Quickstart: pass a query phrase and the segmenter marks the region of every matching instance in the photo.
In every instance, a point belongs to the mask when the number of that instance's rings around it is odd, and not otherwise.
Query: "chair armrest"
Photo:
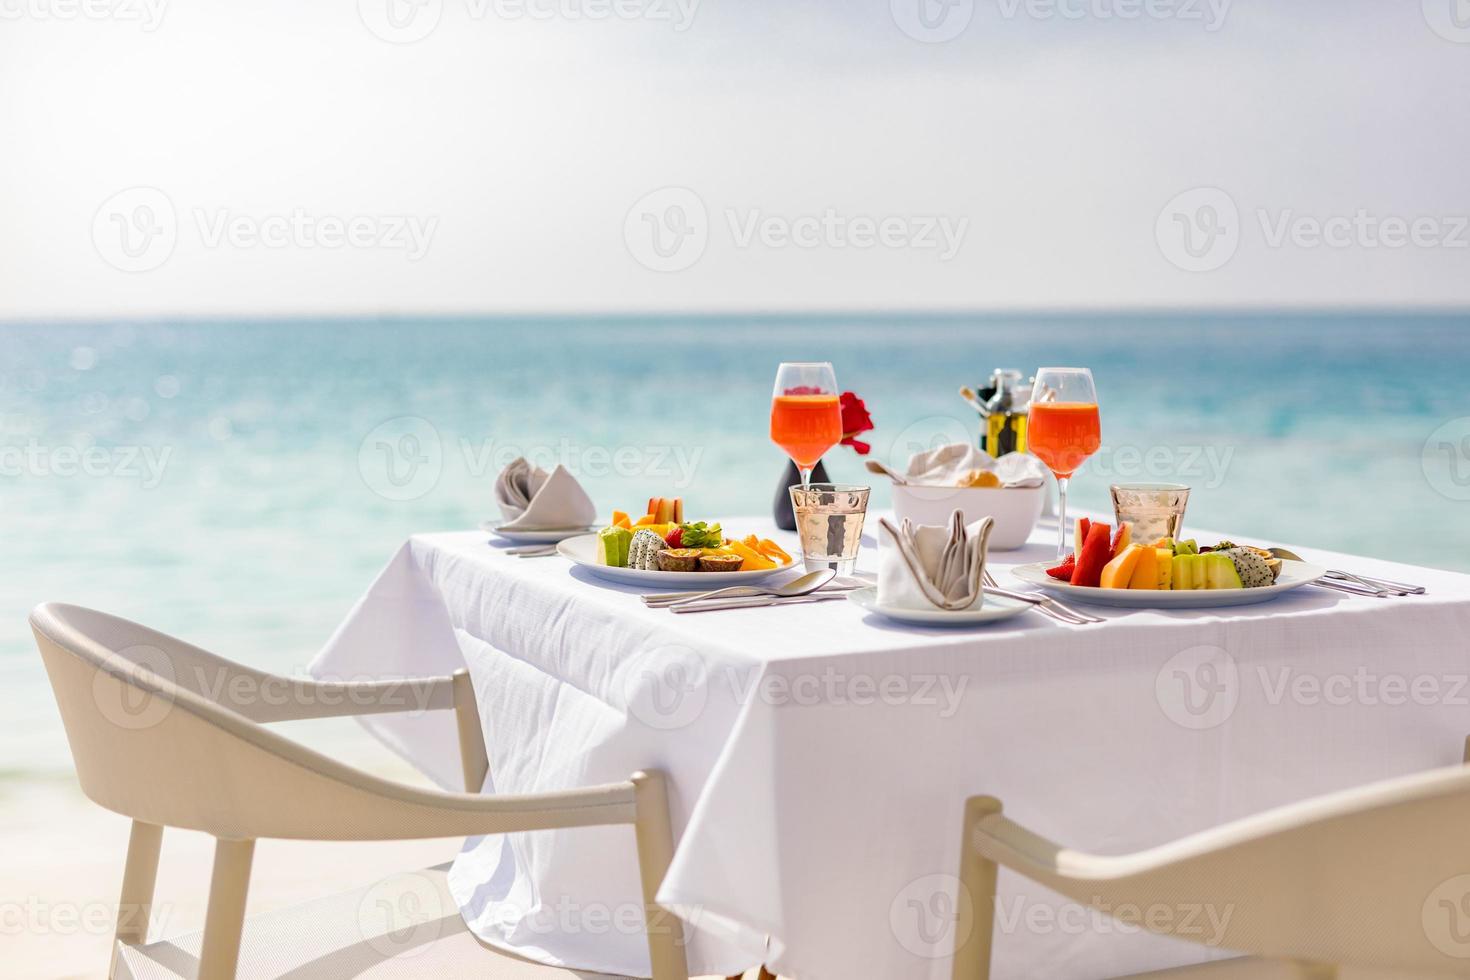
[[[447,710],[455,708],[454,683],[452,676],[345,682],[275,675],[240,667],[221,679],[215,691],[196,689],[211,701],[252,721],[263,723],[388,713],[419,713],[430,710]]]

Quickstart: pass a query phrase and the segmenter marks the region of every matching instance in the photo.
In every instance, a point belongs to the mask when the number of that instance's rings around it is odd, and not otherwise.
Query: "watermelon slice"
[[[1066,582],[1070,582],[1076,563],[1076,553],[1071,553],[1060,564],[1054,567],[1047,569],[1047,574],[1052,577]]]
[[[1070,584],[1076,586],[1099,587],[1103,569],[1111,559],[1111,541],[1112,529],[1109,524],[1099,522],[1090,524],[1085,541],[1077,551],[1076,563]]]
[[[1091,523],[1089,519],[1084,518],[1077,518],[1074,525],[1074,534],[1073,539],[1074,555],[1080,551],[1087,537]]]
[[[1131,543],[1132,522],[1121,522],[1112,540],[1111,549],[1111,556],[1116,559]]]

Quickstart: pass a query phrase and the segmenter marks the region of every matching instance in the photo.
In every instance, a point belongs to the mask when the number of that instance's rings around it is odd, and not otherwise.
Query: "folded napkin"
[[[970,443],[954,443],[911,456],[905,473],[910,485],[960,487],[972,470],[993,471],[1005,487],[1039,487],[1045,483],[1045,469],[1041,461],[1026,453],[1008,453],[997,459]]]
[[[573,475],[558,463],[549,474],[521,457],[513,461],[498,475],[495,485],[495,496],[502,515],[504,528],[518,530],[557,529],[586,527],[595,522],[597,515],[595,506]]]
[[[988,516],[966,527],[961,510],[955,509],[948,525],[914,525],[906,518],[897,528],[886,518],[880,520],[880,566],[876,598],[880,605],[915,609],[936,608],[946,611],[979,609],[983,601],[983,571],[993,519]]]

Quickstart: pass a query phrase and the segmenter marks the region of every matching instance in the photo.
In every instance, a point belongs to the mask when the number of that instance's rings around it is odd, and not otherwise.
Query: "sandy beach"
[[[0,923],[6,976],[18,980],[105,976],[130,825],[129,820],[87,801],[72,776],[8,782],[0,792],[0,840],[5,841],[6,860],[0,878]],[[458,853],[460,839],[400,842],[330,843],[267,840],[258,843],[249,897],[251,915],[367,885],[393,874],[443,863]],[[213,839],[199,832],[168,830],[164,837],[150,939],[202,929],[213,851]],[[316,745],[381,775],[423,785],[427,782],[349,723]]]

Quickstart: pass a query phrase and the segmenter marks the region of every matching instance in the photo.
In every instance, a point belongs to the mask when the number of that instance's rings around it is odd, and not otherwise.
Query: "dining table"
[[[1222,608],[1156,610],[1073,603],[1105,621],[1073,626],[1035,612],[966,627],[905,625],[845,599],[679,615],[641,602],[642,587],[611,582],[559,555],[523,558],[493,533],[474,530],[413,535],[389,559],[310,666],[312,675],[347,680],[424,677],[467,667],[476,693],[490,766],[483,793],[532,793],[614,782],[651,767],[668,774],[677,849],[657,899],[682,919],[692,974],[733,975],[760,963],[789,978],[948,978],[953,944],[988,926],[957,895],[963,801],[974,794],[999,797],[1008,815],[1064,847],[1105,855],[1143,850],[1281,805],[1433,767],[1461,764],[1470,714],[1470,575],[1287,544],[1322,566],[1425,586],[1424,594],[1376,598],[1306,585],[1266,602]],[[467,924],[483,941],[544,963],[630,976],[649,975],[638,873],[624,826],[482,836],[466,840],[449,873],[450,890]],[[1002,871],[995,904],[994,977],[1078,980],[1184,965],[1233,955],[1209,941],[1226,909],[1084,907]],[[457,790],[462,781],[455,722],[445,711],[367,715],[362,724],[436,783]],[[1001,586],[1029,590],[1009,569],[1055,556],[1056,522],[1044,518],[1021,550],[990,553],[987,565]],[[771,538],[796,555],[796,539],[764,517],[725,519],[727,531]],[[1152,934],[1138,923],[1152,915],[1191,917],[1191,941]],[[864,531],[858,576],[877,571],[876,513]]]

